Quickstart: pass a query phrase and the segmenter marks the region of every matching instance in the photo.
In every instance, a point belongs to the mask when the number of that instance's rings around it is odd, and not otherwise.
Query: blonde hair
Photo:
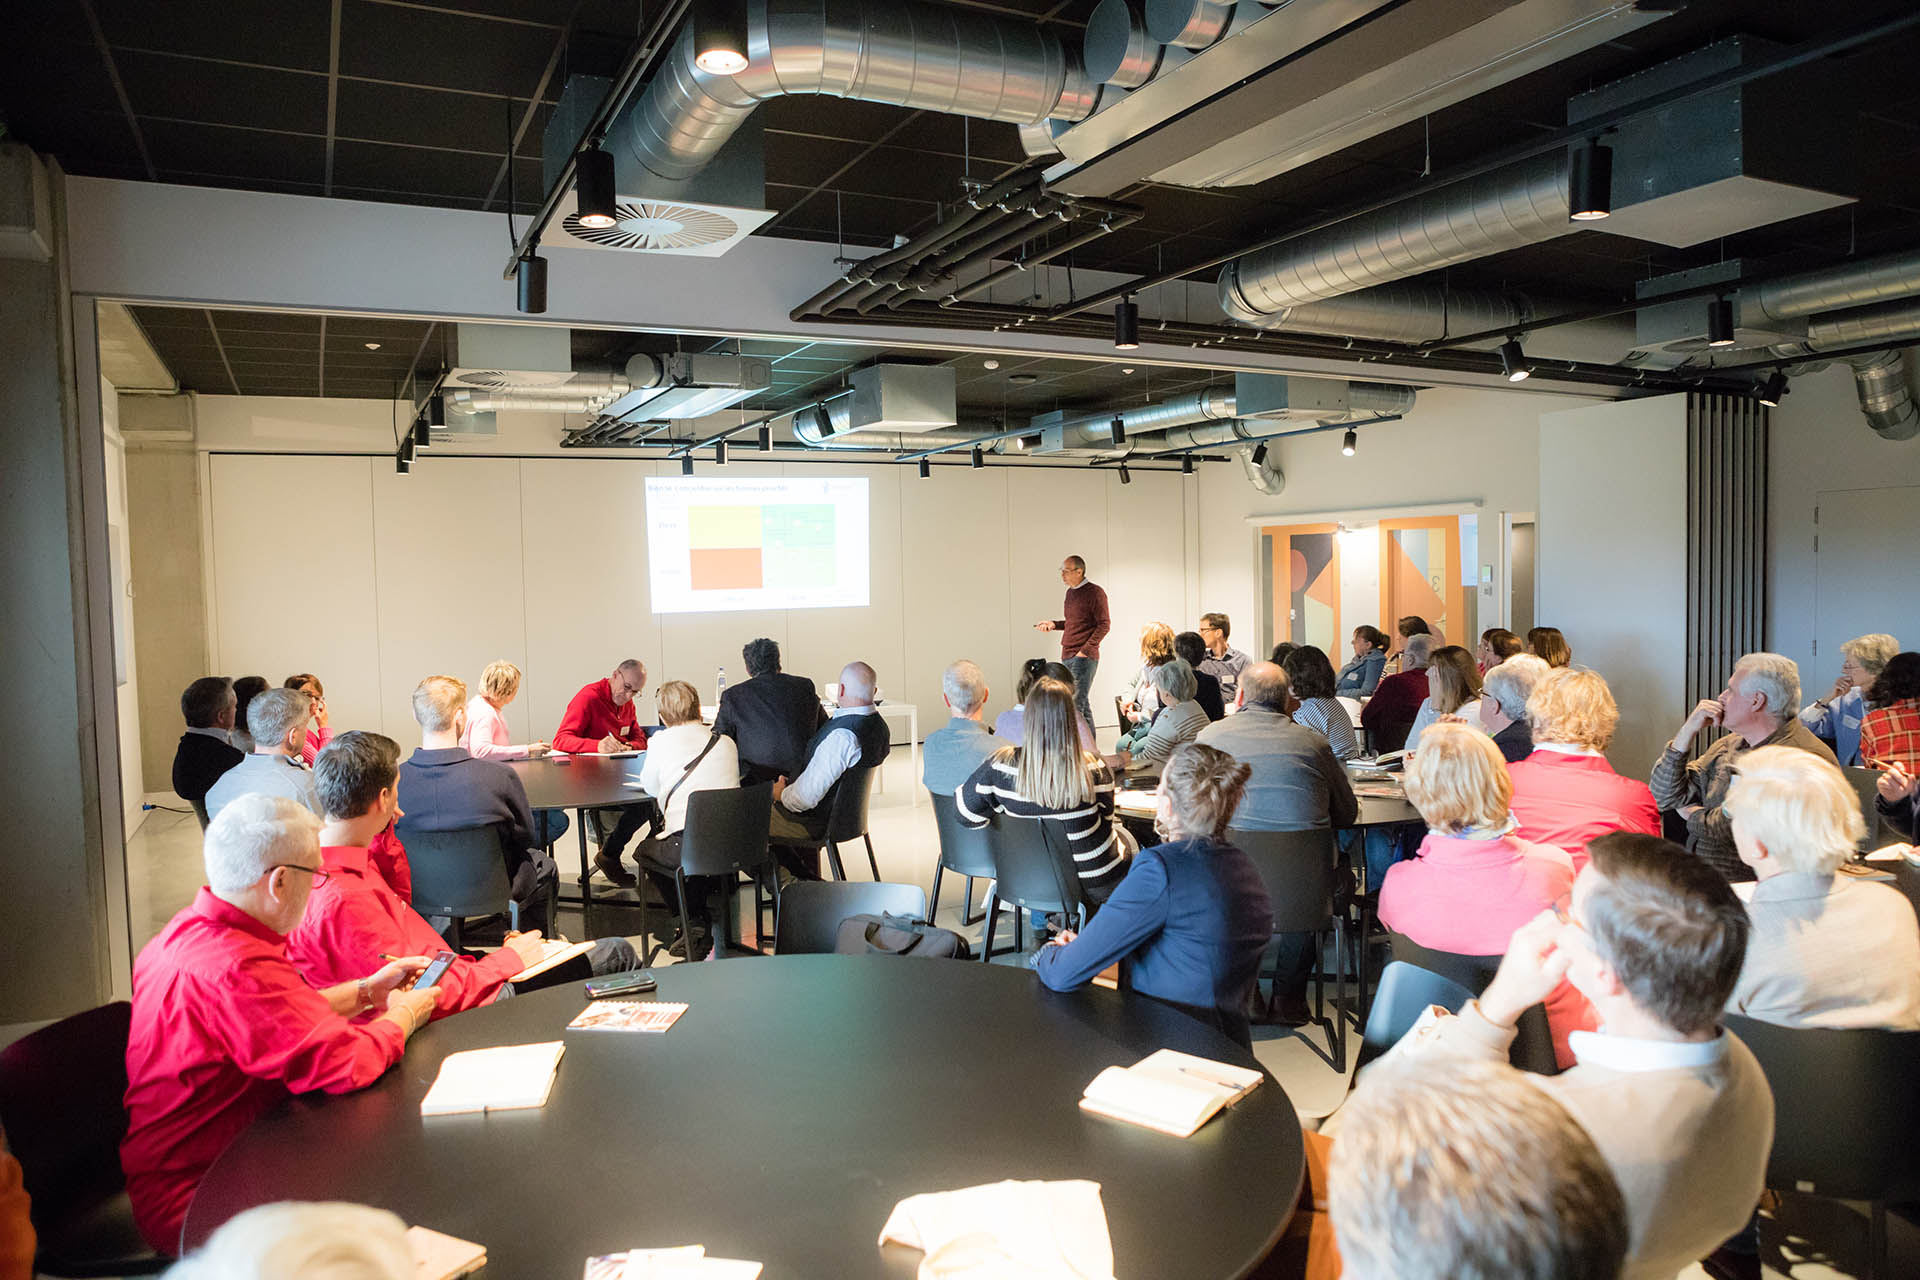
[[[1141,631],[1140,648],[1143,661],[1149,664],[1158,665],[1172,660],[1175,656],[1174,633],[1166,623],[1153,622],[1145,625]]]
[[[1604,750],[1610,743],[1619,721],[1618,707],[1604,678],[1590,669],[1554,668],[1541,676],[1526,702],[1526,717],[1531,725],[1533,741],[1572,744]]]
[[[674,680],[660,686],[656,694],[658,708],[663,721],[668,726],[699,722],[702,717],[698,691],[689,682]]]
[[[1049,810],[1070,810],[1090,802],[1094,795],[1094,783],[1088,755],[1080,747],[1076,709],[1070,687],[1060,681],[1043,677],[1028,692],[1023,711],[1023,736],[1015,784],[1022,797]]]
[[[1176,745],[1163,768],[1161,787],[1169,799],[1173,824],[1183,836],[1210,835],[1219,839],[1229,828],[1251,773],[1250,767],[1219,749],[1193,742]]]
[[[503,659],[489,663],[483,670],[480,683],[482,693],[489,698],[506,701],[517,695],[522,679],[522,672],[515,664]]]
[[[467,698],[466,684],[454,676],[435,675],[424,678],[416,687],[411,696],[414,718],[421,727],[430,732],[444,732],[452,729],[460,712],[464,709]]]
[[[1871,674],[1878,676],[1893,656],[1900,652],[1899,643],[1894,636],[1883,633],[1871,633],[1851,639],[1841,645],[1842,654],[1852,657]]]
[[[1860,800],[1843,774],[1833,764],[1809,752],[1790,747],[1774,746],[1755,749],[1740,757],[1722,807],[1740,828],[1766,846],[1768,853],[1790,871],[1831,875],[1850,858],[1867,833]]]
[[[1500,827],[1508,821],[1512,786],[1502,755],[1489,736],[1470,725],[1441,722],[1428,727],[1421,735],[1418,750],[1409,758],[1405,778],[1405,794],[1431,829],[1444,835]]]
[[[1453,714],[1480,695],[1481,680],[1472,654],[1462,646],[1448,645],[1433,651],[1428,661],[1429,685],[1434,711],[1443,714]]]

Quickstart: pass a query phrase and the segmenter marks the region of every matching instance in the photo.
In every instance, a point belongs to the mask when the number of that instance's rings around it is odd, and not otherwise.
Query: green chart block
[[[767,584],[806,588],[830,588],[837,584],[836,528],[835,513],[832,504],[780,505],[765,506],[762,513],[763,563]]]

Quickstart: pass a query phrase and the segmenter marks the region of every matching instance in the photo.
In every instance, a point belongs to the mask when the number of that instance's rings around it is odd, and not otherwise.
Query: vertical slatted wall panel
[[[1688,624],[1686,685],[1688,704],[1717,695],[1739,656],[1764,648],[1766,547],[1768,419],[1765,407],[1745,398],[1692,393],[1688,408],[1688,491],[1687,540]]]

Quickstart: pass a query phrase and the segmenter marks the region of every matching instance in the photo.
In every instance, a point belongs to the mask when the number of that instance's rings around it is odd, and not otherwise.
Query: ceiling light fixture
[[[1110,428],[1110,434],[1111,442],[1114,447],[1120,447],[1125,445],[1127,441],[1127,435],[1123,415],[1116,414],[1111,421]]]
[[[695,63],[699,69],[710,74],[728,76],[744,71],[748,65],[745,5],[736,0],[703,0],[698,6],[694,21]]]
[[[1523,381],[1531,376],[1532,368],[1526,357],[1517,337],[1510,338],[1500,346],[1499,351],[1504,374],[1511,383]]]
[[[1730,299],[1722,297],[1711,303],[1708,310],[1707,346],[1717,348],[1732,347],[1735,342],[1734,305]]]
[[[395,456],[396,473],[402,475],[409,474],[411,464],[404,452],[398,452]]]
[[[582,226],[598,229],[612,228],[617,222],[615,164],[613,156],[596,143],[576,153],[575,159],[575,195],[578,220]]]
[[[985,467],[984,449],[976,444],[971,451],[971,466],[975,469],[980,469]]]
[[[1357,430],[1350,428],[1343,434],[1342,449],[1342,454],[1349,457],[1354,456],[1357,449]]]
[[[758,450],[763,453],[773,452],[773,438],[772,427],[770,423],[762,423],[758,429]]]
[[[1121,485],[1129,485],[1132,481],[1130,470],[1125,464],[1121,464],[1119,468],[1119,476]]]
[[[990,358],[983,361],[983,367],[988,370],[997,370],[1000,366],[1000,360]]]
[[[410,464],[414,462],[416,455],[416,450],[411,434],[402,440],[399,451],[401,456]]]
[[[378,342],[366,342],[362,344],[367,351],[376,351],[381,349],[382,344]]]
[[[1787,377],[1781,369],[1775,369],[1762,385],[1758,395],[1761,404],[1768,407],[1778,407],[1782,399],[1790,390]]]
[[[1137,305],[1128,294],[1116,306],[1114,314],[1114,348],[1118,350],[1133,350],[1139,347],[1138,332],[1139,315]]]
[[[692,476],[694,472],[694,460],[690,452],[682,455],[681,460],[681,472],[683,476]]]
[[[415,420],[412,433],[412,440],[417,449],[422,450],[430,448],[433,443],[429,426],[427,420],[423,417]]]
[[[1182,473],[1186,475],[1191,475],[1195,473],[1194,460],[1191,454],[1182,455]]]
[[[1611,149],[1595,139],[1575,149],[1569,163],[1569,187],[1570,219],[1577,221],[1597,221],[1609,217],[1611,212],[1612,160]]]
[[[723,439],[715,442],[715,459],[716,465],[724,466],[727,461],[727,441]]]
[[[427,426],[442,429],[446,428],[445,396],[444,392],[435,392],[427,399],[424,420]]]
[[[1268,446],[1266,442],[1259,442],[1254,448],[1251,455],[1251,460],[1255,466],[1263,465],[1268,455]]]
[[[1132,366],[1122,366],[1121,371],[1123,375],[1131,375],[1135,372],[1135,368]]]
[[[547,309],[547,261],[530,250],[516,265],[517,299],[517,310],[524,314],[544,314]]]
[[[918,470],[920,479],[929,479],[931,475],[931,465],[929,459],[924,457],[918,460]]]

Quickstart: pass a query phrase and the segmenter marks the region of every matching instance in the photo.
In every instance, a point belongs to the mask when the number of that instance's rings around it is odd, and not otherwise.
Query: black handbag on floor
[[[836,936],[835,955],[886,955],[970,959],[970,946],[958,932],[907,916],[863,913],[850,916],[841,922]]]

